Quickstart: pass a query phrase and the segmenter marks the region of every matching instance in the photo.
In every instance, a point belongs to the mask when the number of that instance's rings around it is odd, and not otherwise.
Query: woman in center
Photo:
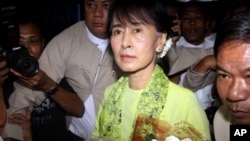
[[[116,63],[124,74],[117,82],[107,87],[104,94],[97,117],[94,131],[92,137],[95,138],[106,137],[122,141],[137,140],[141,139],[144,140],[149,137],[158,139],[161,139],[160,136],[169,136],[173,135],[182,138],[189,136],[194,140],[210,140],[209,124],[205,114],[198,101],[194,93],[189,90],[179,86],[170,81],[164,73],[162,69],[157,65],[157,56],[164,56],[164,50],[169,49],[171,39],[167,39],[167,33],[170,27],[170,22],[163,6],[156,0],[116,0],[110,10],[109,16],[110,26],[110,40]],[[192,136],[197,136],[193,138]]]

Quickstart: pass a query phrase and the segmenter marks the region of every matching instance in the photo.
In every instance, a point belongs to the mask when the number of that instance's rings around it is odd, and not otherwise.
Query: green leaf
[[[151,133],[152,134],[147,134],[145,137],[145,141],[152,141],[152,139],[156,139],[154,135]]]

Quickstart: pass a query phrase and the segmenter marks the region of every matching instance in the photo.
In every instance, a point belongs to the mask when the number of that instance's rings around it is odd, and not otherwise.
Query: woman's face
[[[41,36],[40,30],[38,26],[32,23],[27,23],[25,24],[19,24],[19,43],[28,49],[30,55],[35,57],[37,59],[39,58],[43,50],[44,46],[44,40]]]
[[[217,56],[217,64],[218,68],[217,73],[217,86],[218,92],[223,102],[228,108],[237,124],[250,124],[250,44],[244,44],[237,42],[233,42],[232,41],[222,44],[222,45]]]
[[[114,53],[115,59],[119,67],[125,72],[136,72],[150,68],[153,69],[155,65],[156,61],[156,52],[160,52],[166,40],[166,34],[164,34],[157,32],[155,27],[152,25],[143,23],[139,21],[135,21],[133,24],[129,22],[121,23],[115,18],[113,20],[111,40],[111,45]]]

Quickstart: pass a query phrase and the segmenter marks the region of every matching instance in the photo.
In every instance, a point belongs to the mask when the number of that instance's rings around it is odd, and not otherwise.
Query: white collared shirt
[[[194,45],[186,41],[184,37],[181,36],[180,38],[176,43],[176,47],[181,47],[179,46],[194,48],[210,48],[214,46],[214,41],[212,39],[208,40],[204,40],[201,44],[197,45]]]
[[[92,34],[87,27],[86,27],[88,38],[89,36],[90,41],[98,45],[98,47],[102,53],[103,55],[108,45],[109,41],[108,39],[101,39]]]
[[[73,133],[82,138],[86,140],[90,139],[91,136],[94,129],[95,120],[96,120],[96,114],[94,103],[93,96],[91,93],[90,96],[84,101],[85,111],[84,115],[80,118],[72,117],[70,122],[68,126],[69,130]],[[104,53],[106,50],[108,46],[109,40],[107,39],[101,39],[92,34],[86,26],[86,28],[88,37],[92,43],[97,44],[98,49],[103,53],[99,62],[101,63]],[[99,73],[100,66],[98,66],[97,70],[92,70],[95,71],[96,71],[95,80],[94,78],[93,88],[95,85],[96,80],[97,82],[97,77]]]
[[[203,88],[199,89],[193,93],[197,94],[196,95],[201,105],[201,106],[204,110],[211,106],[214,99],[212,96],[211,91],[212,93],[213,84],[209,84]],[[214,46],[214,42],[211,38],[211,40],[208,40],[204,39],[204,40],[201,44],[197,45],[190,44],[190,43],[186,41],[184,37],[183,36],[177,41],[176,46],[176,47],[180,47],[181,46],[189,48],[210,48]],[[181,74],[181,76],[180,80],[179,85],[183,86],[185,75],[186,77],[186,72],[185,72]]]

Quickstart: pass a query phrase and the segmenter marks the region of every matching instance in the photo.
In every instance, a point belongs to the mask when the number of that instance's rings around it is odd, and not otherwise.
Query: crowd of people
[[[39,67],[35,74],[31,76],[26,76],[14,68],[9,67],[5,60],[0,60],[0,141],[50,141],[54,140],[77,141],[101,139],[126,141],[131,140],[137,141],[141,140],[156,139],[160,141],[171,136],[181,139],[189,138],[195,141],[229,141],[229,124],[237,124],[250,125],[249,113],[248,66],[250,41],[249,37],[250,29],[250,16],[249,7],[243,3],[235,4],[226,11],[220,21],[211,14],[204,3],[195,1],[185,2],[153,0],[84,0],[84,20],[79,21],[68,27],[47,42],[43,26],[35,19],[26,14],[18,17],[19,40],[18,44],[26,48],[29,55],[38,61]]]

